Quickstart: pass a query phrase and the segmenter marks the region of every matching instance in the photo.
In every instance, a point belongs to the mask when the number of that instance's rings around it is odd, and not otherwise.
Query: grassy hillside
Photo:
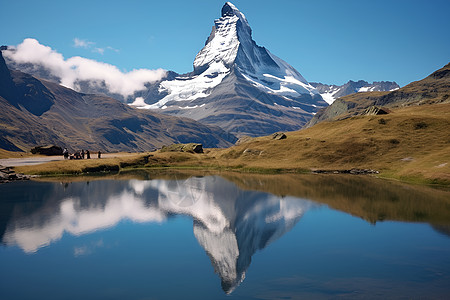
[[[343,170],[355,168],[366,169],[374,169],[380,171],[379,176],[398,179],[411,182],[450,184],[450,103],[407,107],[393,110],[391,114],[380,116],[358,116],[334,122],[323,122],[310,128],[294,132],[287,132],[287,139],[273,140],[270,136],[251,139],[245,143],[225,149],[207,149],[204,154],[155,152],[129,157],[125,160],[120,158],[110,161],[105,160],[78,161],[62,161],[43,165],[17,168],[20,171],[33,174],[78,173],[85,173],[88,167],[109,164],[116,166],[112,170],[118,170],[127,167],[139,167],[162,168],[172,167],[181,168],[228,169],[251,172],[308,172],[315,169],[328,170]]]
[[[410,83],[404,87],[392,92],[372,92],[356,93],[337,99],[333,104],[326,108],[320,110],[306,126],[309,127],[326,120],[332,120],[343,119],[352,116],[363,114],[366,109],[371,106],[382,106],[390,108],[397,108],[416,105],[446,103],[450,103],[450,63],[442,68],[434,72],[424,79]]]
[[[0,159],[9,158],[17,158],[24,157],[32,155],[31,154],[23,152],[11,151],[6,150],[2,149],[0,149]]]
[[[294,169],[298,168],[311,169],[335,169],[368,168],[380,170],[382,176],[393,177],[408,180],[416,179],[431,182],[443,182],[450,183],[450,104],[438,104],[434,105],[416,106],[394,110],[391,114],[380,116],[358,116],[334,122],[323,122],[310,128],[287,134],[287,140],[272,140],[268,137],[254,139],[247,143],[221,151],[218,156],[222,159],[228,159],[228,163],[238,164],[248,167]]]

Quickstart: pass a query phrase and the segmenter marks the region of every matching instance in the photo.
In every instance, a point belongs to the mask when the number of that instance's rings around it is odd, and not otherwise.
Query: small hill
[[[0,54],[0,149],[12,151],[29,151],[32,147],[51,144],[67,147],[71,150],[86,149],[108,151],[146,151],[173,143],[186,143],[191,142],[200,143],[207,147],[228,147],[237,139],[216,126],[207,126],[190,119],[163,115],[147,110],[138,110],[109,97],[103,96],[79,93],[58,84],[36,78],[20,71],[8,70],[2,56]]]
[[[364,114],[366,109],[372,106],[394,108],[416,105],[432,104],[439,103],[450,103],[450,63],[436,71],[427,77],[419,81],[413,82],[402,88],[391,92],[366,92],[353,94],[337,99],[333,104],[326,108],[319,110],[317,114],[304,126],[310,127],[322,121],[327,120],[342,119],[351,116]]]
[[[354,168],[363,169],[374,169],[380,171],[382,176],[391,177],[407,180],[416,180],[430,182],[450,183],[450,103],[417,106],[393,109],[389,115],[374,115],[356,116],[341,120],[330,122],[322,122],[310,128],[294,132],[286,133],[287,139],[274,140],[271,136],[251,139],[251,140],[230,148],[218,151],[218,157],[223,165],[246,168],[281,169],[291,170],[306,169],[347,170]]]

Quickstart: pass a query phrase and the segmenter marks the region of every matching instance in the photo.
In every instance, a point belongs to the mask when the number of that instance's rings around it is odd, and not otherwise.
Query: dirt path
[[[12,167],[32,165],[36,165],[53,161],[57,161],[64,160],[63,156],[39,156],[37,157],[30,157],[14,158],[0,159],[0,166],[8,167]],[[110,158],[122,156],[131,155],[128,153],[106,153],[102,154],[102,158]],[[92,159],[98,159],[96,152],[95,155],[91,155]]]

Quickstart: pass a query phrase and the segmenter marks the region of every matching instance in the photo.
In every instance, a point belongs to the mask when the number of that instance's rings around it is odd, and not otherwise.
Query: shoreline
[[[79,178],[87,176],[98,177],[114,176],[123,173],[142,170],[147,172],[176,171],[186,171],[193,172],[197,171],[206,172],[229,172],[245,174],[275,175],[282,174],[336,175],[369,176],[374,178],[416,185],[420,185],[446,189],[450,188],[450,184],[444,178],[441,182],[437,180],[428,180],[420,176],[411,176],[405,177],[398,175],[392,170],[379,171],[374,169],[366,168],[367,169],[353,168],[348,169],[340,168],[297,168],[256,167],[228,164],[230,165],[222,165],[213,163],[206,165],[201,163],[196,165],[192,164],[180,163],[177,158],[184,156],[172,153],[173,161],[160,164],[155,164],[149,163],[149,158],[156,157],[159,153],[151,154],[130,154],[125,157],[117,158],[119,157],[74,161],[63,160],[59,161],[43,163],[39,165],[34,165],[14,167],[15,173],[27,175],[32,179],[59,178]],[[61,163],[67,163],[74,165],[79,162],[84,162],[83,168],[79,168],[67,169],[61,168]]]

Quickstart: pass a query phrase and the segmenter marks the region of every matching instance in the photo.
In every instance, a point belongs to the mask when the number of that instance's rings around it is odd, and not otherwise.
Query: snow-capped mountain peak
[[[212,29],[211,33],[206,42],[204,47],[196,56],[194,63],[194,73],[197,74],[201,73],[208,68],[208,66],[215,62],[222,62],[227,68],[231,68],[236,59],[241,42],[242,41],[251,40],[251,29],[244,14],[239,11],[232,3],[228,2],[222,7],[222,16],[214,21],[215,24]]]
[[[251,35],[251,29],[247,20],[244,14],[237,9],[235,5],[234,5],[230,2],[226,2],[221,11],[222,18],[227,17],[232,17],[234,16],[238,18],[240,22],[241,29],[246,33],[250,35]]]
[[[194,73],[199,74],[207,70],[211,64],[222,62],[227,69],[235,66],[243,76],[254,85],[267,92],[285,95],[298,96],[302,94],[317,94],[315,88],[308,84],[301,74],[291,66],[279,58],[272,54],[266,49],[257,45],[252,38],[252,31],[244,14],[239,11],[232,3],[228,2],[222,7],[222,17],[216,20],[214,26],[205,46],[197,55],[194,62]]]
[[[222,12],[222,17],[229,16],[236,16],[240,18],[241,20],[242,21],[248,24],[245,15],[238,10],[235,5],[234,5],[230,2],[226,2],[222,9],[221,14]]]
[[[314,87],[310,85],[297,70],[256,43],[252,38],[252,31],[246,17],[231,2],[226,2],[221,11],[221,17],[215,20],[213,28],[204,46],[196,56],[193,64],[194,72],[163,81],[158,86],[158,97],[143,96],[131,104],[139,108],[162,109],[164,113],[181,115],[211,124],[217,125],[229,131],[253,136],[267,134],[282,130],[297,130],[319,109],[327,105]],[[258,128],[245,125],[251,119],[257,120]],[[246,116],[236,117],[245,111]]]

